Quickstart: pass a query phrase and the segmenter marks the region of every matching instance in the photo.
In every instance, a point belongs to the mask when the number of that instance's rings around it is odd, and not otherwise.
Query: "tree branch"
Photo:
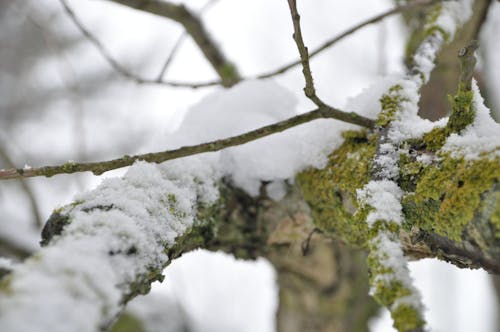
[[[39,209],[37,201],[33,192],[31,188],[24,178],[19,178],[19,184],[22,190],[25,194],[28,199],[29,203],[31,207],[32,216],[36,226],[39,230],[43,225],[43,221]],[[7,165],[12,168],[16,166],[3,144],[0,144],[0,158],[4,160]]]
[[[174,87],[196,88],[213,86],[222,84],[222,81],[218,80],[196,83],[187,83],[178,81],[164,80],[159,76],[157,79],[151,79],[142,77],[132,72],[114,58],[106,47],[102,44],[100,40],[93,35],[85,26],[65,0],[59,0],[68,16],[75,25],[89,42],[91,42],[109,65],[119,74],[124,77],[133,81],[138,84],[163,85]]]
[[[110,52],[106,49],[104,45],[86,28],[67,4],[66,0],[60,0],[64,8],[68,15],[82,33],[98,50],[111,67],[122,76],[139,84],[162,85],[173,87],[194,88],[200,88],[220,85],[224,85],[222,80],[217,80],[202,82],[184,82],[168,80],[163,79],[164,74],[173,57],[175,56],[176,50],[182,42],[187,34],[185,30],[177,41],[159,73],[156,79],[145,78],[133,73],[111,56]],[[408,11],[420,7],[425,7],[438,2],[435,0],[426,1],[416,0],[408,4],[396,7],[359,23],[336,36],[328,40],[309,54],[310,59],[321,53],[345,38],[357,31],[371,24],[376,23],[392,15]],[[268,72],[245,78],[240,78],[240,80],[257,79],[263,79],[268,78],[282,74],[300,64],[302,64],[300,59]],[[210,1],[205,5],[206,9],[212,5],[214,1]],[[108,0],[118,2],[127,5],[118,0]],[[141,11],[142,9],[138,7],[132,7]],[[134,1],[125,1],[131,3]]]
[[[309,59],[311,59],[329,48],[338,42],[351,35],[355,32],[367,26],[378,22],[390,16],[415,9],[416,8],[429,6],[439,1],[433,0],[427,1],[417,0],[405,5],[398,6],[359,23],[349,28],[338,35],[331,38],[315,49],[308,55]],[[282,74],[293,68],[301,63],[301,59],[299,59],[272,71],[255,76],[254,79],[261,79],[268,78]]]
[[[372,128],[374,124],[373,120],[358,115],[354,113],[347,113],[331,107],[325,106],[307,113],[301,114],[286,120],[235,136],[223,139],[216,140],[196,145],[182,147],[177,149],[131,156],[126,155],[121,158],[106,161],[82,163],[68,162],[62,165],[54,166],[47,166],[36,168],[24,168],[0,170],[0,180],[23,178],[42,176],[50,177],[59,174],[70,174],[80,172],[90,171],[96,175],[99,175],[107,171],[132,165],[135,161],[142,160],[155,163],[161,163],[165,161],[175,159],[207,152],[214,152],[222,149],[247,143],[288,129],[311,121],[317,119],[328,118],[335,119],[369,128]]]
[[[173,60],[178,51],[188,35],[186,31],[184,30],[179,37],[175,43],[173,47],[165,61],[158,75],[157,80],[161,82],[162,81],[166,71]],[[210,0],[200,9],[199,14],[200,15],[205,11],[212,7],[213,5],[219,1],[220,0]]]
[[[300,16],[297,9],[296,0],[288,0],[289,7],[292,18],[293,25],[294,29],[293,38],[297,46],[300,56],[302,68],[302,72],[305,80],[305,84],[304,93],[313,103],[319,107],[323,107],[327,105],[317,96],[310,67],[308,50],[304,43],[301,30],[300,21]]]
[[[117,3],[135,9],[171,19],[181,24],[185,29],[187,33],[191,36],[220,78],[223,86],[230,86],[242,79],[233,63],[228,60],[218,45],[212,39],[200,19],[197,17],[182,4],[179,5],[164,1],[156,0],[108,0],[115,3]]]

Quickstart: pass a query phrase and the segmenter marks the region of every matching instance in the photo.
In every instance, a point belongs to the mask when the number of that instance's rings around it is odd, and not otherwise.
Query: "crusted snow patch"
[[[473,105],[475,112],[475,117],[474,122],[470,125],[460,134],[453,134],[448,137],[446,143],[443,147],[443,151],[450,151],[454,157],[459,157],[463,156],[466,159],[471,160],[478,159],[485,155],[491,158],[500,157],[500,125],[491,117],[489,109],[484,104],[484,100],[480,94],[477,82],[473,80],[472,88],[474,94],[473,101]]]
[[[388,222],[394,222],[400,225],[403,219],[402,208],[400,201],[403,193],[400,187],[394,181],[384,180],[378,181],[370,181],[363,189],[357,190],[357,197],[361,204],[365,204],[371,206],[373,209],[368,215],[366,220],[370,227],[373,226],[376,221],[381,220]]]
[[[74,204],[64,208],[60,213],[69,218],[61,236],[55,236],[48,247],[44,247],[33,257],[15,269],[6,286],[10,290],[0,296],[0,330],[16,332],[49,331],[98,331],[101,324],[108,322],[118,313],[123,296],[130,291],[130,285],[153,269],[160,270],[169,259],[163,250],[174,242],[176,237],[193,225],[196,207],[199,202],[209,203],[216,199],[215,176],[210,172],[210,168],[197,172],[179,161],[158,166],[142,162],[135,163],[124,177],[104,180],[96,189],[79,195]]]

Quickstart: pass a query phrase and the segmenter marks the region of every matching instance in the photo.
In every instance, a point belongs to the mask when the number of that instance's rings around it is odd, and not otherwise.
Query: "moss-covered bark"
[[[447,260],[461,267],[466,266],[474,268],[483,267],[492,272],[499,272],[498,268],[500,260],[500,158],[486,155],[478,160],[466,160],[460,157],[454,157],[449,153],[437,155],[422,142],[408,142],[407,150],[411,152],[400,157],[400,169],[399,184],[407,192],[402,201],[405,222],[401,234],[406,252],[419,258],[423,255]],[[319,170],[308,170],[298,175],[299,183],[312,210],[315,226],[329,234],[333,233],[356,246],[365,246],[370,231],[363,219],[356,214],[358,208],[355,198],[356,190],[368,181],[370,157],[374,152],[374,145],[364,133],[358,133],[357,144],[349,137],[340,148],[333,152],[326,168]],[[423,155],[433,162],[426,164],[420,161]],[[455,251],[459,249],[463,257],[459,257]],[[444,237],[449,241],[437,241]],[[361,162],[355,163],[361,155]],[[408,234],[412,234],[413,243]],[[434,233],[437,237],[428,236]],[[427,236],[422,236],[424,230]]]

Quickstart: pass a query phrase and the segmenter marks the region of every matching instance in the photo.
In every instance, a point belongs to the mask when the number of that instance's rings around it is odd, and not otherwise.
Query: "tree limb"
[[[198,83],[190,83],[168,80],[163,80],[160,75],[155,79],[144,78],[132,72],[115,59],[101,41],[90,32],[68,4],[66,0],[59,0],[68,16],[88,41],[92,43],[105,60],[118,74],[139,84],[164,85],[174,87],[198,88],[219,85],[223,84],[223,81],[216,80]],[[162,67],[162,73],[164,70]]]
[[[201,20],[192,13],[182,4],[179,5],[164,1],[158,0],[108,0],[115,3],[117,3],[135,9],[171,19],[181,24],[197,45],[218,75],[221,80],[223,86],[230,86],[242,79],[234,64],[229,61],[207,31]]]
[[[421,7],[427,7],[439,1],[434,0],[426,1],[416,0],[404,5],[397,6],[387,11],[370,18],[355,25],[349,28],[343,32],[329,39],[309,53],[308,57],[311,59],[329,48],[338,42],[367,26],[378,22],[390,16],[415,9]],[[302,63],[300,59],[280,67],[269,72],[260,74],[254,77],[254,79],[261,79],[268,78],[282,74]]]
[[[177,149],[131,156],[126,155],[120,158],[106,161],[96,162],[86,162],[79,163],[70,161],[62,165],[54,166],[47,166],[36,168],[24,168],[0,170],[0,180],[23,178],[42,176],[50,177],[58,174],[70,174],[80,172],[90,171],[96,175],[99,175],[107,171],[128,166],[139,160],[156,163],[161,163],[165,161],[208,152],[214,152],[222,149],[247,143],[288,129],[311,121],[317,119],[323,119],[327,118],[334,119],[370,128],[373,127],[373,120],[361,116],[354,113],[348,113],[326,106],[291,118],[286,120],[235,136],[195,145],[182,147]]]
[[[305,80],[305,85],[304,92],[307,97],[318,107],[323,107],[327,105],[317,96],[310,67],[308,50],[304,43],[301,30],[300,21],[300,16],[297,9],[296,0],[288,0],[289,7],[292,18],[293,25],[294,29],[293,38],[297,46],[300,56],[302,68],[302,72]]]
[[[179,46],[187,33],[185,30],[177,41],[169,56],[165,62],[156,79],[145,78],[131,72],[112,57],[110,53],[98,39],[90,33],[76,16],[72,10],[63,1],[63,6],[70,17],[80,30],[99,51],[104,58],[111,66],[114,70],[124,77],[132,80],[138,84],[163,85],[174,87],[194,88],[198,88],[223,85],[223,81],[217,80],[202,82],[184,82],[168,80],[163,79],[164,74],[174,55],[178,46]],[[399,6],[361,22],[338,35],[326,41],[309,54],[310,59],[321,53],[345,38],[357,31],[371,24],[376,23],[392,15],[409,11],[416,8],[429,6],[437,2],[436,0],[423,1],[421,0],[415,0],[408,4]],[[301,60],[299,60],[289,63],[271,71],[253,76],[240,78],[240,80],[259,79],[263,79],[273,77],[284,73],[300,64]],[[211,7],[212,0],[206,5]]]
[[[22,190],[25,194],[28,199],[31,209],[32,216],[36,226],[39,230],[43,225],[43,221],[39,209],[37,201],[33,192],[29,184],[23,178],[19,178],[18,182]],[[15,164],[3,144],[0,144],[0,158],[4,160],[8,167],[15,167]]]
[[[162,67],[157,77],[157,81],[161,82],[162,81],[166,71],[169,66],[173,60],[178,51],[188,35],[186,31],[184,30],[178,38],[171,50]],[[205,11],[210,8],[216,3],[220,0],[210,0],[200,9],[199,14],[200,15]]]

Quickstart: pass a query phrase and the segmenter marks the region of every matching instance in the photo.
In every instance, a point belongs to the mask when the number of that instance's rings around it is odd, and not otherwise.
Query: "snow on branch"
[[[394,323],[394,327],[399,331],[422,331],[425,324],[422,310],[423,306],[419,292],[413,286],[399,237],[400,229],[404,221],[401,201],[404,194],[398,183],[400,172],[400,155],[405,152],[402,143],[407,140],[418,138],[433,128],[433,124],[418,117],[417,113],[420,88],[428,81],[437,54],[445,42],[451,39],[456,29],[462,25],[471,16],[471,0],[444,2],[434,7],[422,32],[423,38],[414,55],[412,64],[407,74],[388,90],[380,100],[382,108],[377,121],[377,148],[371,169],[372,179],[357,194],[360,207],[358,214],[364,214],[370,229],[368,244],[370,251],[368,262],[371,274],[370,281],[375,299],[390,310]]]
[[[159,165],[136,161],[123,178],[106,179],[94,190],[78,195],[72,204],[55,210],[45,227],[42,236],[43,248],[33,256],[14,268],[0,283],[0,330],[29,332],[42,330],[53,331],[93,331],[109,326],[128,300],[149,290],[150,283],[161,278],[161,272],[170,259],[196,242],[196,234],[211,227],[211,216],[204,216],[203,212],[218,205],[220,178],[228,176],[251,195],[257,195],[262,181],[272,181],[279,189],[269,196],[277,197],[281,196],[280,184],[305,168],[324,166],[328,154],[339,144],[341,123],[323,119],[268,137],[261,141],[215,153],[172,161]],[[217,137],[268,123],[294,113],[294,99],[291,93],[272,82],[247,82],[228,90],[219,91],[205,99],[188,113],[180,135],[202,135],[197,137],[186,137],[187,141]],[[210,130],[206,130],[207,119],[212,119]],[[228,128],[226,120],[235,124]],[[233,117],[245,121],[233,122]]]
[[[127,300],[134,296],[147,292],[152,281],[160,279],[162,270],[169,261],[165,251],[174,245],[177,237],[196,226],[197,206],[214,204],[218,197],[214,174],[210,167],[192,167],[192,160],[190,165],[180,163],[166,167],[141,162],[132,166],[124,177],[105,180],[96,190],[80,194],[73,203],[54,212],[45,230],[44,239],[46,246],[22,264],[14,267],[13,271],[0,282],[0,331],[96,331],[110,325]]]

